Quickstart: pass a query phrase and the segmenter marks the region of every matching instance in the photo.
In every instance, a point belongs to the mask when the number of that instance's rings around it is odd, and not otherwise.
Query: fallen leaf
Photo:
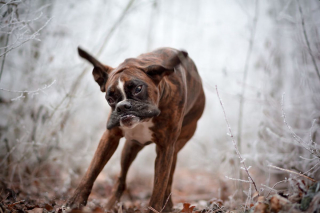
[[[223,204],[223,200],[215,198],[212,199],[208,202],[211,204],[216,204],[221,207]]]
[[[270,212],[269,209],[268,203],[267,205],[265,202],[265,198],[262,196],[260,196],[257,198],[257,202],[254,206],[254,213],[266,213]]]
[[[279,212],[280,210],[285,211],[287,208],[290,203],[291,205],[291,202],[287,199],[277,194],[275,194],[270,200],[270,205],[271,211],[275,212]]]
[[[195,207],[196,206],[189,206],[192,204],[188,203],[184,203],[183,206],[183,210],[182,208],[181,212],[188,213],[192,213],[192,212]]]
[[[25,201],[23,200],[16,202],[8,205],[9,208],[11,208],[18,204],[23,203]]]
[[[43,208],[44,208],[48,211],[52,211],[54,209],[53,206],[52,206],[47,203],[46,202],[43,206]]]
[[[40,208],[40,206],[39,205],[27,204],[26,203],[25,207],[27,210],[31,210],[35,208]]]

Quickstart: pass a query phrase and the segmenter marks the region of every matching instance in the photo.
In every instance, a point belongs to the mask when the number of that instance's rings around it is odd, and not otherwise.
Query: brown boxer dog
[[[111,196],[106,207],[110,210],[120,198],[126,187],[126,178],[129,167],[143,147],[151,143],[155,143],[157,156],[155,162],[154,186],[150,202],[150,206],[159,211],[165,206],[164,211],[171,211],[173,204],[170,194],[177,158],[177,154],[194,134],[199,119],[203,112],[205,104],[205,97],[200,77],[194,63],[185,51],[180,51],[170,48],[161,48],[149,53],[143,54],[135,58],[128,58],[116,68],[104,65],[92,56],[80,48],[78,48],[79,55],[88,61],[94,66],[93,73],[94,79],[99,85],[101,91],[106,93],[106,99],[111,108],[106,130],[103,135],[88,169],[67,205],[72,208],[78,208],[86,203],[96,178],[117,148],[121,137],[125,137],[126,141],[121,155],[121,171],[120,176],[115,185]]]

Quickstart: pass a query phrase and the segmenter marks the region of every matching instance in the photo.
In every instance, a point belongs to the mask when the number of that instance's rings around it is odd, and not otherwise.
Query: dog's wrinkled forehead
[[[143,86],[148,89],[150,83],[152,83],[147,77],[145,73],[142,71],[136,68],[129,67],[121,70],[116,70],[110,74],[108,81],[106,83],[106,95],[108,96],[115,94],[119,97],[120,95],[122,100],[131,98],[131,94],[133,89],[138,86]]]

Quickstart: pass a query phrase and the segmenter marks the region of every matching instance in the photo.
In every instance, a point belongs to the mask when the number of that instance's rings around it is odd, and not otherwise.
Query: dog
[[[149,203],[156,211],[170,211],[174,206],[170,195],[178,153],[191,138],[196,130],[198,120],[202,115],[205,105],[205,96],[201,81],[196,66],[186,51],[182,51],[171,48],[161,48],[134,58],[128,58],[116,68],[105,65],[79,47],[78,54],[92,64],[94,68],[92,72],[94,79],[98,84],[101,91],[106,93],[105,97],[111,109],[106,128],[89,167],[73,195],[67,202],[67,207],[78,208],[86,204],[95,180],[118,147],[119,141],[124,136],[126,140],[121,157],[121,172],[106,206],[107,209],[112,209],[115,203],[119,201],[126,187],[126,178],[129,167],[143,147],[151,143],[156,143],[156,153],[154,183],[153,191]]]

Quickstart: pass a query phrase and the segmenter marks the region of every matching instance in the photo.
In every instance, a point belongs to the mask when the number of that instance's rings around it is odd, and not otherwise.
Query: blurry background
[[[240,175],[239,161],[229,136],[221,107],[214,88],[216,84],[235,138],[259,189],[263,191],[277,181],[282,180],[290,174],[268,168],[270,164],[306,174],[315,179],[319,179],[319,164],[320,68],[320,2],[316,0],[308,1],[296,0],[259,1],[233,0],[228,1],[192,0],[153,1],[147,0],[121,0],[88,1],[80,0],[60,1],[30,0],[14,1],[0,1],[0,169],[0,180],[10,188],[46,196],[53,192],[68,197],[70,188],[74,189],[87,168],[106,125],[109,107],[92,76],[92,67],[78,56],[76,47],[81,46],[106,64],[115,67],[125,59],[165,46],[186,50],[195,62],[202,77],[207,100],[205,111],[199,123],[196,134],[184,149],[180,152],[172,197],[178,200],[193,195],[200,195],[194,199],[209,199],[213,197],[228,199],[237,193],[238,182],[225,177],[247,179],[245,173]],[[147,188],[144,192],[151,194],[155,149],[155,145],[149,145],[139,155],[129,172],[129,182]],[[98,182],[112,186],[120,167],[119,159],[123,142],[98,178]],[[248,184],[242,189],[248,191]],[[282,187],[289,187],[286,182]]]

